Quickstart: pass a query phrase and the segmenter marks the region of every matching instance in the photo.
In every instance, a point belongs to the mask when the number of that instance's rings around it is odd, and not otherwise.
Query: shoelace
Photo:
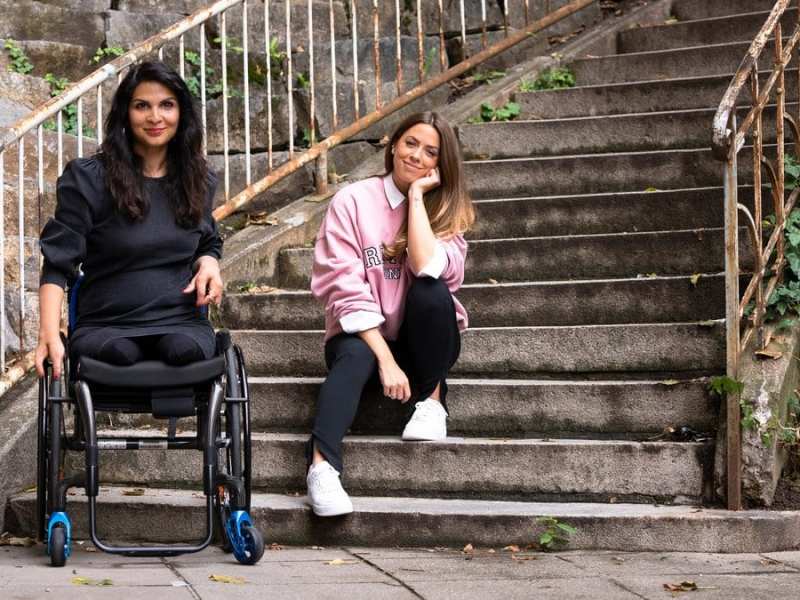
[[[426,418],[430,416],[433,416],[439,412],[437,407],[431,402],[427,401],[423,401],[416,405],[414,415],[413,413],[413,418]]]
[[[337,491],[340,486],[339,483],[339,477],[333,466],[327,465],[321,469],[315,472],[311,479],[311,483],[315,489],[323,493]]]

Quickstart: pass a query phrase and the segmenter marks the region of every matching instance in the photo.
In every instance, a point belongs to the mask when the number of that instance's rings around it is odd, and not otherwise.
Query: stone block
[[[265,150],[268,145],[268,112],[269,98],[263,90],[258,88],[251,88],[249,101],[250,127],[250,145],[252,150]],[[289,110],[288,97],[284,91],[273,86],[272,106],[273,122],[273,148],[287,145],[292,133],[289,129]],[[244,98],[231,96],[228,100],[229,151],[245,152]],[[219,97],[207,102],[208,144],[208,153],[222,153],[224,148],[223,125],[223,99]],[[296,98],[294,105],[294,120],[295,132],[302,130],[302,124],[308,121],[304,111],[304,104]]]
[[[0,0],[0,12],[4,16],[0,21],[0,38],[10,38],[16,40],[46,40],[85,46],[94,49],[102,45],[105,38],[105,28],[102,16],[83,12],[78,12],[30,0]],[[80,23],[81,27],[76,27],[76,23]]]
[[[20,46],[24,51],[33,65],[33,70],[28,74],[33,76],[44,77],[48,72],[60,77],[65,77],[71,81],[77,81],[91,72],[95,68],[91,61],[96,49],[88,46],[53,41],[37,40],[19,41]],[[3,50],[0,54],[0,69],[6,70],[8,63],[7,53]],[[0,39],[0,43],[5,41]]]
[[[308,0],[291,0],[291,45],[293,50],[308,48]],[[264,2],[259,0],[248,2],[248,40],[251,47],[259,45],[263,48],[265,40],[264,11]],[[269,20],[271,39],[277,39],[280,50],[286,54],[286,13],[284,0],[271,0]],[[312,7],[312,17],[315,41],[330,40],[329,0],[314,0]],[[243,39],[242,30],[242,6],[236,6],[226,11],[226,35],[232,38],[230,43],[240,45]],[[335,0],[333,5],[334,9],[334,32],[336,39],[346,39],[350,33],[343,1]],[[220,36],[220,21],[215,18],[206,23],[210,39]]]
[[[160,12],[156,14],[145,14],[129,13],[116,10],[106,11],[106,30],[105,39],[107,47],[120,46],[127,50],[153,35],[183,19],[184,15],[174,12]],[[199,27],[185,34],[185,41],[186,45],[199,46]],[[178,48],[177,40],[171,44]]]

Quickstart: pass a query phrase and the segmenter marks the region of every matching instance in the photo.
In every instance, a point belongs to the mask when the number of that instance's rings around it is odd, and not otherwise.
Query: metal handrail
[[[726,326],[726,373],[729,378],[738,380],[743,352],[752,341],[760,348],[769,343],[769,332],[765,326],[766,305],[771,295],[781,281],[786,263],[784,248],[784,235],[787,215],[791,212],[800,196],[800,189],[796,189],[786,198],[784,163],[785,125],[789,126],[796,152],[800,157],[800,113],[796,118],[786,112],[785,70],[800,43],[800,0],[798,0],[797,24],[785,44],[781,21],[792,0],[777,0],[766,21],[752,42],[723,97],[713,120],[712,151],[715,158],[725,163],[724,177]],[[741,509],[741,479],[742,455],[740,393],[730,392],[726,395],[726,500],[729,510]],[[753,212],[738,200],[739,186],[738,159],[748,137],[752,137],[753,171]],[[743,295],[740,296],[739,238],[740,214],[744,216],[744,224],[753,247],[754,264],[753,273]],[[775,117],[776,145],[774,161],[764,154],[762,113],[775,93]],[[775,227],[764,244],[763,236],[762,200],[762,168],[767,169],[775,218]],[[771,39],[774,45],[774,64],[765,82],[760,81],[759,60]],[[737,109],[742,91],[749,82],[750,107],[741,124],[737,126]],[[750,305],[753,312],[743,327],[743,319]]]
[[[396,71],[396,97],[390,100],[381,96],[380,0],[348,0],[352,23],[352,123],[343,123],[341,104],[337,105],[337,85],[349,77],[337,76],[336,45],[349,36],[335,28],[334,1],[328,0],[328,20],[317,28],[323,32],[326,25],[330,28],[331,131],[323,141],[316,141],[316,110],[309,110],[310,148],[298,153],[295,148],[294,64],[292,39],[307,32],[309,107],[318,106],[318,83],[313,61],[315,37],[325,40],[314,27],[313,0],[308,0],[308,13],[295,28],[292,24],[292,0],[263,2],[264,28],[260,46],[266,65],[266,124],[259,122],[255,131],[266,131],[267,174],[254,176],[251,161],[250,77],[249,36],[248,20],[248,3],[259,0],[218,0],[142,42],[118,58],[107,63],[29,113],[0,134],[0,325],[6,322],[5,283],[6,275],[5,192],[6,157],[17,144],[16,195],[18,209],[19,319],[21,338],[25,328],[25,144],[27,134],[36,134],[36,190],[41,200],[45,192],[43,139],[45,124],[54,122],[57,135],[57,173],[63,168],[65,130],[61,111],[72,105],[77,105],[76,155],[84,155],[83,102],[89,93],[96,93],[96,144],[102,143],[103,105],[103,84],[120,80],[128,68],[157,52],[163,60],[165,46],[177,40],[179,73],[185,77],[185,35],[198,28],[199,34],[199,89],[201,114],[204,132],[208,132],[206,64],[206,24],[214,17],[218,18],[221,77],[222,147],[224,204],[213,211],[217,220],[225,217],[307,163],[316,161],[316,185],[318,194],[327,193],[327,151],[422,96],[555,23],[593,4],[597,0],[574,0],[551,12],[550,0],[509,0],[494,6],[494,25],[489,22],[488,0],[481,0],[481,19],[465,10],[465,0],[450,0],[458,5],[458,25],[462,42],[467,42],[467,20],[471,22],[469,33],[480,32],[480,51],[448,70],[445,49],[445,10],[442,0],[425,0],[438,16],[438,31],[423,30],[423,0],[402,3],[407,11],[416,6],[417,86],[405,88],[409,76],[403,77],[404,60],[400,18],[401,0],[381,0],[389,10],[394,4],[394,60]],[[233,8],[241,9],[242,45],[237,50],[242,55],[244,144],[244,189],[231,193],[228,59],[230,38],[227,33],[227,13]],[[288,105],[288,160],[275,166],[272,59],[273,32],[285,33],[284,43],[277,48],[286,71],[285,91]],[[372,68],[375,78],[374,110],[364,115],[361,103],[370,100],[360,91],[364,69],[360,67],[358,28],[364,24],[357,15],[372,16]],[[6,371],[6,329],[0,326],[0,374]],[[285,8],[285,22],[276,26],[269,12],[276,4]],[[488,33],[491,28],[504,33],[503,39],[490,47]],[[438,59],[425,55],[427,34],[430,50],[438,49]],[[437,72],[427,80],[426,58]],[[513,32],[510,27],[514,18],[520,23]],[[203,150],[207,153],[208,135],[204,136]]]

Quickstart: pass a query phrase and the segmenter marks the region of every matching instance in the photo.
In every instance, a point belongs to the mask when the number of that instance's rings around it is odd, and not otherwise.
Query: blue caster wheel
[[[64,566],[71,552],[71,523],[65,513],[58,512],[51,515],[48,526],[47,545],[47,552],[50,557],[51,566],[60,567]]]
[[[264,541],[261,533],[251,522],[248,514],[243,511],[235,511],[230,517],[226,524],[226,532],[231,545],[234,556],[239,563],[249,565],[255,564],[262,558],[264,551]]]

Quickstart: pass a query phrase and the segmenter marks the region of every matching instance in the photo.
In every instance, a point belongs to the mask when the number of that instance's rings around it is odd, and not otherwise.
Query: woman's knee
[[[143,359],[143,352],[139,345],[133,340],[128,338],[114,338],[109,340],[101,346],[97,353],[97,358],[101,361],[120,366],[129,366]]]
[[[420,311],[424,313],[437,312],[442,312],[446,313],[454,310],[451,294],[445,283],[440,279],[429,277],[415,278],[408,292],[406,303],[406,312]]]
[[[338,345],[335,351],[335,356],[333,364],[342,363],[350,365],[355,365],[363,367],[363,370],[371,372],[377,363],[374,353],[364,340],[357,336],[346,336]]]
[[[162,361],[173,366],[182,366],[194,362],[202,360],[205,358],[203,351],[199,344],[192,338],[184,334],[175,333],[163,335],[157,344],[157,352]]]

